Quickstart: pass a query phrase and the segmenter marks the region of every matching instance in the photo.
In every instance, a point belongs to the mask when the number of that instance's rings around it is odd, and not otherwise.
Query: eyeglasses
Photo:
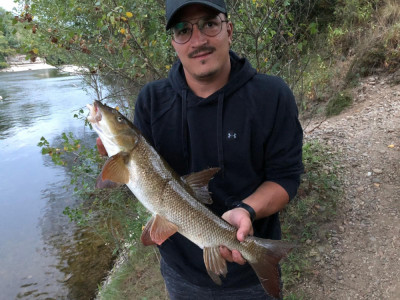
[[[171,28],[172,39],[179,44],[184,44],[188,42],[191,38],[193,31],[193,26],[196,25],[202,34],[207,35],[205,36],[213,37],[217,35],[221,32],[222,28],[222,23],[229,21],[227,20],[221,20],[220,16],[216,15],[217,16],[209,16],[201,18],[195,23],[192,23],[188,21],[183,21],[176,24]]]

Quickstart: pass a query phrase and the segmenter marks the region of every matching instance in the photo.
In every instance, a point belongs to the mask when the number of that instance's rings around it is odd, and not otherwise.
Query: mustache
[[[201,46],[201,47],[188,54],[188,57],[191,58],[192,58],[198,54],[204,52],[212,52],[216,50],[216,48],[211,46]]]

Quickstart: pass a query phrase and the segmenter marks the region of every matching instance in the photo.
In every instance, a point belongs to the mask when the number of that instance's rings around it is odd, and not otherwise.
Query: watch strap
[[[256,216],[256,214],[253,208],[249,205],[243,202],[239,201],[232,203],[232,209],[235,208],[242,208],[249,212],[250,218],[252,223],[255,220]]]

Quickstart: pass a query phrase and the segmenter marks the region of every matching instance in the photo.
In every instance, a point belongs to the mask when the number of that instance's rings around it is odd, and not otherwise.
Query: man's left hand
[[[249,213],[245,209],[241,208],[235,208],[228,211],[223,214],[222,218],[232,225],[238,228],[237,233],[237,239],[242,243],[248,235],[253,235],[253,229],[252,224]],[[235,262],[242,265],[246,263],[246,260],[242,256],[239,251],[235,250],[230,250],[224,246],[220,246],[220,252],[223,258],[230,262]]]

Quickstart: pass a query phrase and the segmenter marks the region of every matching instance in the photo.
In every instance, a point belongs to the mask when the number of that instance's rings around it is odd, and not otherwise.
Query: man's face
[[[197,25],[194,25],[192,35],[189,41],[184,44],[179,44],[172,40],[172,44],[179,58],[183,65],[186,76],[191,76],[193,79],[202,81],[214,78],[222,73],[230,70],[229,59],[229,50],[232,39],[233,26],[232,23],[223,22],[221,32],[215,36],[211,37],[201,33]],[[198,19],[218,14],[215,11],[205,6],[195,4],[184,7],[179,13],[177,21],[188,21],[192,23],[196,23],[200,20]],[[219,14],[221,20],[226,20],[225,15]]]

